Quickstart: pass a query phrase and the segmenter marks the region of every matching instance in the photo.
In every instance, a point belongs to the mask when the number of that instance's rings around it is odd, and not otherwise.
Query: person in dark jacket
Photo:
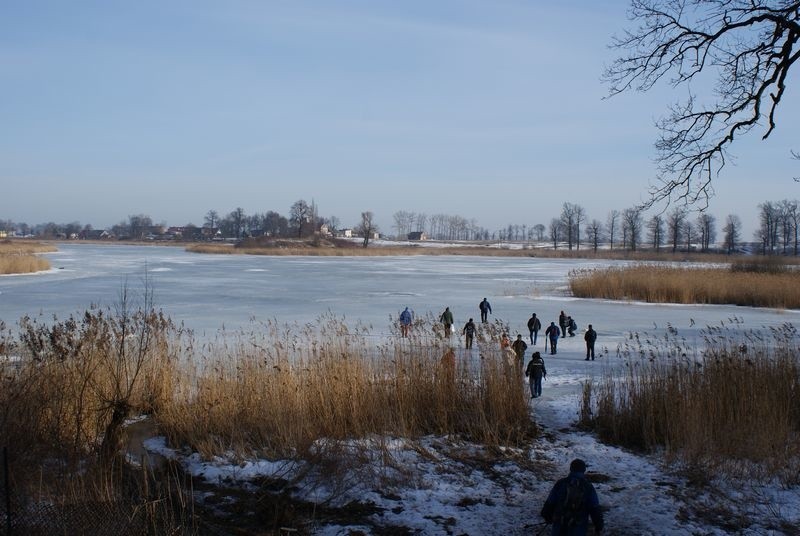
[[[536,398],[542,395],[542,379],[546,377],[547,374],[544,361],[539,351],[533,353],[532,358],[527,367],[525,373],[529,380],[531,394],[531,398]]]
[[[558,339],[560,334],[559,327],[555,325],[555,322],[551,322],[550,326],[546,329],[545,334],[549,339],[551,348],[550,354],[555,356]]]
[[[586,464],[582,459],[576,459],[571,462],[569,476],[561,479],[556,482],[542,508],[541,515],[547,523],[553,523],[551,534],[555,535],[583,536],[587,534],[589,517],[591,517],[595,535],[603,531],[604,521],[597,494],[592,484],[585,478]]]
[[[568,316],[567,319],[567,331],[570,337],[574,337],[575,336],[575,332],[577,329],[577,325],[574,319],[570,316]]]
[[[595,360],[595,352],[594,348],[597,335],[596,331],[593,329],[590,323],[584,337],[586,344],[586,359],[584,360],[589,360],[591,354],[591,360]]]
[[[566,338],[568,325],[567,322],[567,316],[563,310],[560,313],[558,320],[560,329],[561,336]]]
[[[474,337],[476,330],[476,325],[471,317],[468,322],[464,326],[462,330],[462,335],[465,335],[465,348],[470,349],[472,348]]]
[[[451,332],[454,321],[454,317],[448,306],[445,310],[441,315],[440,318],[444,328],[444,336],[449,339]]]
[[[519,362],[520,370],[524,362],[524,355],[527,348],[527,345],[523,339],[521,334],[518,334],[516,339],[511,346],[515,353]]]
[[[535,347],[538,336],[538,332],[541,328],[541,322],[537,317],[536,313],[532,313],[531,318],[527,321],[527,326],[529,330],[530,336],[531,345]]]
[[[491,305],[485,297],[479,304],[479,308],[481,316],[481,323],[487,323],[488,319],[488,314],[492,313]]]

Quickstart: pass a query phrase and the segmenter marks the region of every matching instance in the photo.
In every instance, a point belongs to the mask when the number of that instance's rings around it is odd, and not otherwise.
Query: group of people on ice
[[[550,348],[550,355],[556,355],[559,339],[569,336],[573,338],[578,327],[574,318],[562,310],[559,315],[558,324],[553,320],[544,332],[545,340],[545,353]],[[502,349],[511,348],[520,360],[524,362],[524,356],[527,345],[520,334],[513,343],[509,341],[507,335],[503,334],[500,343]],[[455,331],[453,314],[448,305],[438,318],[442,325],[444,338],[449,338]],[[597,334],[590,323],[584,334],[584,340],[586,344],[586,360],[594,360]],[[536,313],[532,313],[527,322],[529,333],[530,344],[536,347],[539,332],[542,328],[542,324]],[[465,348],[472,349],[478,325],[470,318],[461,330],[461,335],[465,337]],[[413,314],[407,306],[400,314],[399,321],[402,336],[407,337],[413,322]],[[488,315],[492,313],[492,309],[488,299],[484,298],[478,305],[482,324],[488,323]]]

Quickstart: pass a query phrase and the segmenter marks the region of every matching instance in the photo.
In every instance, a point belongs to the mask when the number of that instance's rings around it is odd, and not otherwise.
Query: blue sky
[[[357,223],[361,211],[372,210],[383,230],[391,232],[392,214],[398,210],[462,215],[491,230],[514,224],[548,224],[566,200],[584,206],[589,217],[604,221],[610,209],[623,209],[642,201],[654,173],[655,119],[686,93],[662,86],[646,94],[626,94],[608,100],[599,75],[615,55],[606,46],[626,25],[626,1],[347,1],[75,1],[1,0],[0,13],[0,218],[30,223],[81,221],[101,229],[140,212],[171,225],[200,224],[211,208],[224,215],[240,205],[249,214],[274,210],[286,214],[297,199],[315,200],[322,216],[336,215],[345,226]],[[790,159],[790,149],[800,150],[797,103],[800,80],[791,79],[774,135],[763,143],[757,131],[731,148],[737,159],[715,183],[716,196],[709,210],[721,220],[730,212],[741,215],[749,239],[760,201],[798,198],[800,163]]]

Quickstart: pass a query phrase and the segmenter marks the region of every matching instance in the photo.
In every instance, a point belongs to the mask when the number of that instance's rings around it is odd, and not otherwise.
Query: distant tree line
[[[402,210],[393,214],[396,238],[404,239],[412,232],[424,233],[431,239],[447,241],[506,241],[551,244],[554,249],[580,250],[582,246],[596,251],[602,247],[632,251],[643,249],[658,251],[722,251],[732,253],[739,251],[747,240],[742,234],[742,222],[738,215],[730,214],[719,224],[716,217],[706,211],[693,215],[686,206],[675,206],[668,212],[662,212],[646,217],[644,210],[638,207],[609,211],[604,220],[590,219],[581,205],[567,202],[562,205],[560,216],[551,220],[549,224],[509,224],[502,229],[491,231],[477,224],[476,220],[456,215],[420,213]],[[215,209],[207,212],[200,227],[188,222],[182,229],[187,236],[239,239],[252,236],[291,237],[303,238],[315,234],[325,225],[332,233],[341,228],[336,216],[319,217],[316,205],[301,199],[292,204],[287,217],[273,210],[249,215],[240,206],[222,216]],[[798,200],[767,201],[758,205],[758,226],[751,241],[755,246],[754,252],[764,255],[799,255],[800,211]],[[77,221],[63,224],[51,222],[32,225],[0,219],[0,230],[8,234],[54,238],[84,237],[94,229]],[[108,229],[116,238],[145,239],[157,230],[163,233],[167,228],[165,223],[156,224],[149,215],[135,214]],[[356,235],[364,238],[364,247],[379,231],[373,212],[365,210],[352,229]],[[721,242],[717,242],[719,231]]]
[[[458,216],[440,215],[429,216],[424,213],[399,211],[394,214],[394,227],[397,238],[404,238],[413,232],[424,232],[428,238],[436,240],[498,240],[502,241],[548,243],[555,249],[563,247],[569,250],[580,250],[582,245],[595,251],[601,247],[631,251],[644,249],[677,252],[691,251],[736,253],[746,241],[742,234],[742,222],[737,214],[728,214],[720,228],[722,241],[718,243],[718,223],[716,217],[704,210],[693,216],[687,206],[674,206],[670,212],[659,212],[647,218],[642,207],[633,207],[622,210],[611,209],[604,220],[589,219],[584,208],[578,204],[566,202],[562,206],[561,215],[551,220],[548,227],[541,223],[531,224],[510,224],[502,229],[491,232],[477,225],[475,221]],[[797,200],[759,203],[759,226],[752,241],[759,246],[756,252],[765,255],[798,255],[798,227],[800,216]]]

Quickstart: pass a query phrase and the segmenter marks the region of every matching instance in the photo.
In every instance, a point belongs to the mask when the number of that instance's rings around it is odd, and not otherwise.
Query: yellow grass
[[[653,265],[635,265],[637,266],[571,272],[570,277],[570,287],[575,296],[585,298],[600,298],[622,300],[639,300],[648,302],[667,303],[733,304],[737,305],[794,309],[800,307],[800,272],[792,270],[781,273],[734,272],[724,268],[681,268]]]
[[[0,242],[0,274],[18,274],[49,270],[51,266],[48,260],[35,255],[35,253],[48,252],[57,250],[53,246],[32,242],[4,240]]]
[[[48,244],[44,244],[37,242],[29,242],[25,240],[11,240],[8,239],[0,241],[0,255],[7,255],[14,254],[18,255],[23,254],[31,254],[58,251],[55,246]]]
[[[786,325],[766,333],[730,331],[727,327],[709,328],[706,334],[707,349],[702,355],[694,357],[683,352],[664,352],[651,348],[632,348],[623,374],[618,377],[609,371],[598,385],[587,384],[584,402],[585,423],[594,428],[605,441],[645,450],[663,448],[689,465],[709,469],[739,471],[744,463],[750,470],[780,477],[796,485],[800,479],[800,407],[796,404],[800,391],[800,370],[793,326]],[[682,344],[673,339],[663,345],[673,350]],[[633,357],[647,354],[649,360]],[[757,469],[749,462],[758,462]]]
[[[1,365],[9,373],[0,375],[0,436],[15,437],[15,447],[34,462],[55,452],[72,460],[94,453],[102,456],[108,437],[122,417],[151,412],[162,430],[177,447],[187,445],[209,456],[230,451],[292,457],[314,456],[325,442],[388,435],[412,438],[429,434],[454,435],[490,445],[521,443],[535,434],[523,387],[522,374],[497,356],[497,343],[484,338],[485,358],[478,363],[460,363],[452,368],[441,363],[447,344],[412,338],[388,342],[376,350],[374,339],[365,327],[353,330],[340,321],[331,318],[301,329],[272,324],[198,348],[182,333],[154,312],[124,320],[99,311],[52,324],[40,319],[22,319],[19,341],[0,328],[0,356],[17,354],[23,359],[14,365]],[[137,346],[146,332],[152,340],[144,351]]]
[[[189,375],[183,371],[174,402],[158,413],[161,428],[176,445],[187,444],[206,455],[233,449],[239,452],[260,452],[268,456],[306,455],[320,447],[320,439],[345,440],[387,435],[414,438],[429,434],[455,435],[488,445],[517,444],[533,435],[521,374],[488,348],[486,358],[479,364],[461,362],[452,368],[441,362],[447,346],[423,344],[412,337],[374,350],[369,334],[352,335],[346,325],[330,319],[320,326],[319,333],[289,334],[272,324],[264,328],[272,342],[266,349],[250,335],[248,345],[238,345],[207,359]]]

